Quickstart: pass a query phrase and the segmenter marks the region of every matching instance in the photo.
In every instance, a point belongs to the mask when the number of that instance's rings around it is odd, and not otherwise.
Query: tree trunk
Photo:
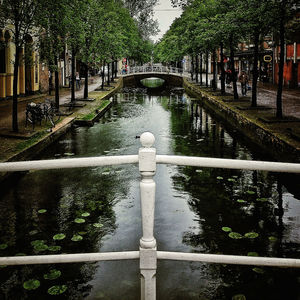
[[[213,51],[212,55],[213,63],[213,78],[212,87],[215,92],[216,88],[216,52],[214,48]]]
[[[85,64],[85,79],[84,94],[84,99],[87,99],[88,97],[88,66],[89,65]]]
[[[193,82],[194,72],[194,57],[192,54],[191,59],[191,79]]]
[[[195,60],[195,65],[196,71],[195,69],[196,73],[195,71],[195,78],[197,84],[199,82],[198,79],[199,66],[198,63],[199,65],[198,59],[198,55],[196,55],[195,58],[196,62]]]
[[[75,79],[76,81],[75,74],[75,52],[73,48],[72,51],[72,58],[71,75],[71,79],[72,77],[71,84],[71,102],[75,102]]]
[[[207,49],[206,51],[206,87],[208,87],[209,86],[208,81],[208,70],[209,62],[208,57],[209,53]]]
[[[115,77],[117,80],[118,76],[117,77],[118,73],[117,75],[118,72],[118,63],[116,59],[115,61]]]
[[[230,40],[230,61],[231,69],[230,67],[232,74],[233,87],[234,95],[234,100],[238,100],[239,98],[237,90],[237,75],[235,71],[234,60],[234,51],[232,43],[232,37]]]
[[[277,118],[281,118],[283,117],[282,104],[282,100],[283,80],[284,60],[285,52],[285,30],[284,26],[285,14],[285,7],[286,1],[282,1],[284,2],[281,4],[280,25],[280,58],[278,76],[278,87],[277,91],[276,108],[276,116]]]
[[[225,78],[224,61],[224,46],[222,42],[220,44],[220,58],[221,62],[220,60],[221,76],[221,95],[225,95]]]
[[[254,56],[253,69],[252,88],[252,96],[251,107],[257,107],[257,89],[258,71],[258,56],[259,38],[259,34],[258,30],[256,30],[254,36]]]
[[[199,68],[200,74],[200,85],[204,84],[203,83],[202,72],[203,74],[202,70],[203,60],[203,54],[201,51],[200,56],[200,70]]]
[[[110,64],[108,61],[107,66],[108,71],[107,78],[107,86],[110,86]]]
[[[105,75],[105,62],[103,62],[102,69],[102,80],[101,89],[104,90]]]
[[[59,108],[59,81],[58,64],[58,60],[56,55],[54,59],[56,68],[55,71],[55,106],[58,110]]]
[[[111,82],[114,82],[114,61],[112,61],[111,64]]]
[[[18,126],[18,81],[19,67],[19,63],[20,57],[21,47],[17,46],[16,49],[15,60],[14,65],[14,69],[13,88],[13,96],[12,115],[12,128],[13,132],[17,132],[19,131]],[[16,37],[16,41],[18,41],[18,39],[20,38]]]

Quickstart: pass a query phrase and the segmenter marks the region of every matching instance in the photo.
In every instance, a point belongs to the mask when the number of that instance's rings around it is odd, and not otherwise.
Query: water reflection
[[[267,256],[299,257],[299,221],[300,205],[296,198],[299,193],[299,186],[285,176],[264,172],[159,165],[155,179],[157,184],[155,220],[155,233],[159,250],[247,255],[249,253]],[[137,165],[118,167],[99,167],[83,169],[30,172],[15,181],[13,187],[2,187],[0,231],[1,245],[8,244],[7,248],[0,250],[2,255],[14,255],[18,253],[39,254],[137,250],[141,233],[139,194],[139,175]],[[259,154],[221,122],[213,118],[199,102],[191,99],[179,89],[169,93],[151,94],[127,93],[115,95],[113,108],[92,128],[76,128],[54,144],[40,158],[58,158],[106,155],[136,154],[141,143],[134,138],[145,131],[154,132],[156,139],[155,145],[158,154],[168,154],[246,159],[260,159]],[[196,263],[159,261],[157,275],[158,299],[230,299],[237,294],[244,294],[247,299],[295,299],[299,296],[298,285],[299,272],[294,270],[230,266]],[[47,289],[55,284],[67,285],[68,289],[61,297],[67,299],[139,299],[138,261],[45,266],[7,267],[0,270],[0,299],[47,299]],[[36,290],[27,292],[22,285],[28,279],[39,279],[42,285]],[[54,268],[60,270],[62,275],[53,281],[47,280],[42,276]],[[53,236],[59,233],[65,234],[67,238],[53,241]],[[36,248],[30,243],[37,240],[45,241]],[[71,241],[75,234],[83,237],[82,241]],[[50,246],[60,246],[61,250],[49,251]],[[239,235],[235,239],[228,236],[232,231]],[[44,213],[38,211],[46,209]]]

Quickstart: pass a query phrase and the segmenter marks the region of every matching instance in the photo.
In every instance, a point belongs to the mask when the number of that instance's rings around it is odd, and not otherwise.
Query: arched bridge
[[[183,70],[178,68],[162,66],[137,66],[135,67],[130,67],[126,74],[122,74],[124,86],[142,86],[141,80],[148,78],[153,78],[151,77],[159,78],[164,80],[166,85],[171,86],[181,86],[183,82]]]

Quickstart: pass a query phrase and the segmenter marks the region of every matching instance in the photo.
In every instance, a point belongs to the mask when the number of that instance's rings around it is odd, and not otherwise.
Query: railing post
[[[156,241],[153,234],[154,228],[155,189],[155,184],[153,177],[156,171],[156,149],[151,147],[154,143],[155,139],[153,134],[149,132],[146,132],[141,135],[140,140],[143,147],[139,149],[139,170],[141,174],[140,190],[141,200],[142,224],[142,229],[143,233],[140,242],[140,262],[141,284],[141,300],[156,300],[156,276],[157,262]]]

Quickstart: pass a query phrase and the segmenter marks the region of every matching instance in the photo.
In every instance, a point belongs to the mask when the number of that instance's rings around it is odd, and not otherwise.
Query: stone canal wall
[[[248,118],[243,112],[236,108],[227,104],[227,103],[214,96],[213,94],[190,82],[186,79],[184,79],[183,85],[187,93],[201,102],[201,104],[213,114],[219,118],[223,123],[228,125],[250,140],[252,144],[256,146],[258,150],[262,151],[266,154],[271,155],[275,160],[289,162],[300,162],[300,148],[296,147],[292,144],[289,141],[285,136],[281,136],[267,129],[260,123],[253,119]]]

